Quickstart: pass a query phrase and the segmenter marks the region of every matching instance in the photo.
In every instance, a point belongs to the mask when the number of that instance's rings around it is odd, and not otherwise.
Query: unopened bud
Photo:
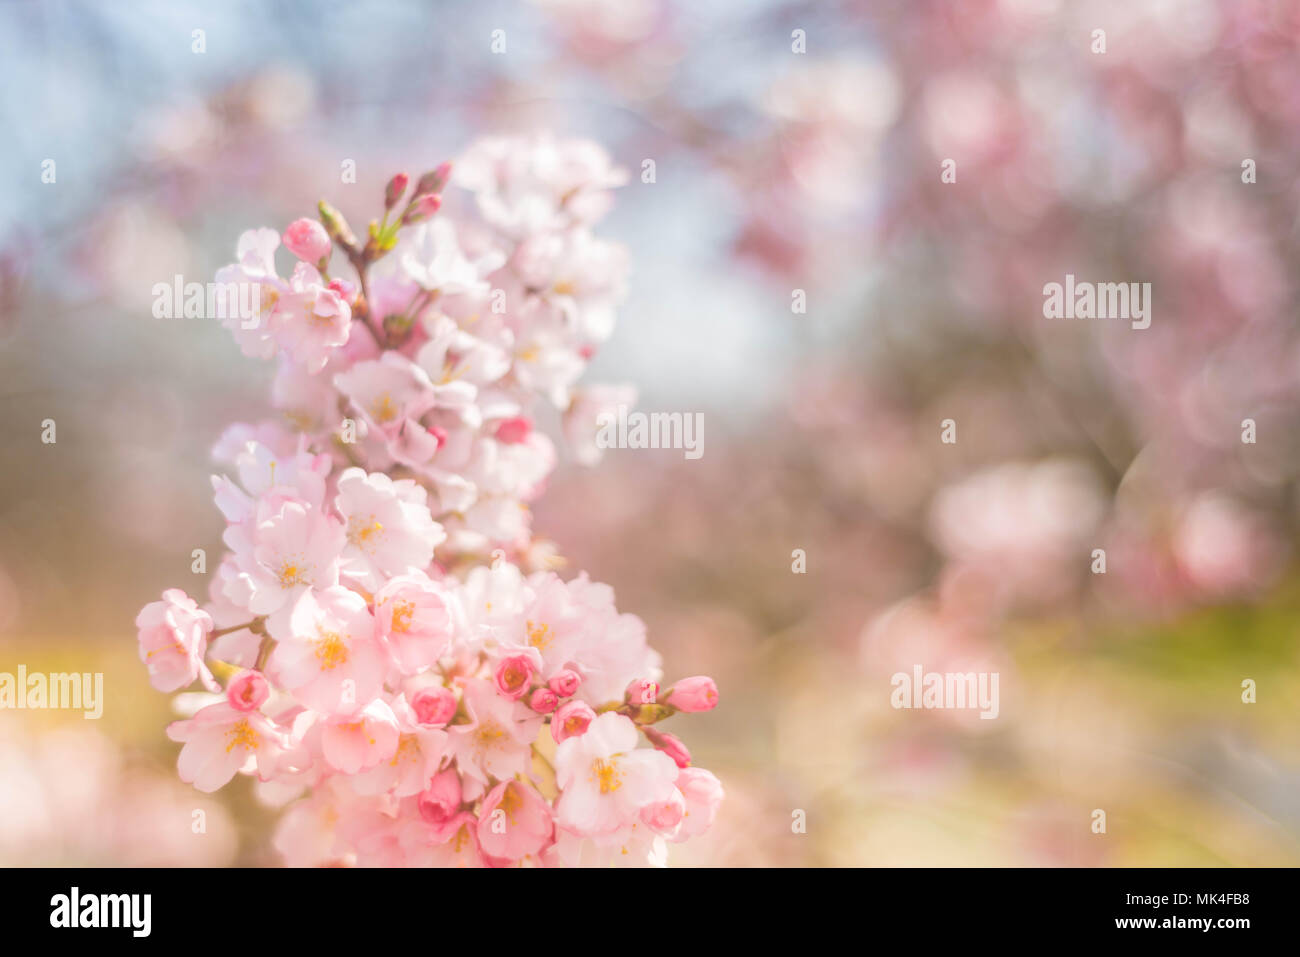
[[[442,202],[439,194],[427,194],[419,197],[408,209],[401,220],[405,224],[415,223],[433,216],[440,209]]]
[[[558,696],[562,698],[572,697],[577,691],[582,679],[578,673],[571,669],[563,669],[552,676],[548,682],[548,687]]]
[[[672,734],[651,729],[646,731],[647,736],[653,746],[668,755],[677,764],[678,768],[687,768],[691,762],[691,755],[681,740]]]
[[[301,260],[313,264],[321,262],[329,256],[331,243],[327,230],[318,222],[305,218],[300,218],[289,225],[282,236],[282,242],[291,253]]]
[[[433,171],[423,174],[417,183],[415,192],[417,196],[440,192],[448,182],[452,171],[452,163],[448,161],[441,164]]]
[[[532,693],[529,699],[529,707],[534,711],[541,714],[549,714],[557,709],[559,702],[558,697],[555,692],[546,687],[538,687]]]
[[[718,691],[712,678],[705,676],[695,676],[679,680],[670,690],[665,700],[667,704],[683,712],[699,712],[712,710],[718,704]]]
[[[349,246],[355,246],[356,238],[342,214],[322,199],[318,204],[318,211],[320,220],[331,239]]]
[[[636,705],[646,705],[656,703],[659,691],[659,685],[651,679],[640,678],[630,682],[625,691],[625,702]]]
[[[594,711],[587,703],[574,699],[560,707],[551,720],[551,732],[556,744],[561,743],[568,738],[585,733],[590,724],[597,717]]]
[[[441,686],[433,686],[419,690],[411,699],[411,705],[418,721],[425,725],[441,726],[447,724],[455,714],[457,706],[456,698],[450,690]]]
[[[269,684],[261,672],[256,670],[246,670],[238,673],[229,683],[227,689],[227,700],[237,711],[246,712],[255,710],[268,698],[270,691]]]
[[[495,432],[496,439],[504,444],[512,445],[521,443],[527,440],[533,429],[533,424],[530,418],[523,416],[518,416],[501,421]]]
[[[405,193],[409,182],[409,176],[404,172],[399,172],[390,179],[385,189],[385,209],[392,209],[400,200]]]

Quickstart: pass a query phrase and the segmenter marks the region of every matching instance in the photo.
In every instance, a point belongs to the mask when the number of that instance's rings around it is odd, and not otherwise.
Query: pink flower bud
[[[567,698],[572,696],[578,691],[582,678],[576,671],[569,669],[563,669],[552,676],[548,682],[548,688],[561,698]]]
[[[691,762],[691,756],[683,742],[674,735],[664,732],[657,732],[649,737],[655,748],[663,752],[673,759],[679,768],[687,768]]]
[[[403,172],[398,172],[387,184],[385,190],[385,210],[394,207],[404,194],[409,183],[409,176]]]
[[[529,701],[529,706],[533,711],[543,714],[548,714],[554,711],[558,707],[559,699],[555,692],[545,687],[539,687],[532,692]]]
[[[283,234],[282,241],[288,250],[303,261],[314,264],[328,256],[331,250],[330,238],[324,227],[317,221],[305,218],[300,218],[289,225]]]
[[[436,826],[444,825],[457,811],[462,801],[462,792],[459,774],[451,768],[437,774],[433,777],[428,786],[419,796],[417,803],[419,813],[425,821]]]
[[[706,676],[696,676],[683,679],[675,683],[668,696],[665,703],[683,712],[700,712],[712,710],[718,704],[718,693],[714,680]]]
[[[441,726],[447,724],[455,714],[457,706],[455,695],[451,690],[441,686],[434,686],[418,690],[412,697],[410,703],[418,721],[424,725]]]
[[[440,192],[449,181],[453,164],[449,161],[441,164],[434,170],[423,175],[417,183],[416,190],[417,195]]]
[[[430,426],[426,429],[432,437],[437,441],[437,448],[442,448],[446,444],[448,436],[446,430],[438,426]]]
[[[342,299],[350,304],[354,301],[357,289],[354,283],[342,278],[332,278],[326,287],[334,292]]]
[[[649,679],[634,679],[627,687],[625,691],[625,699],[628,703],[641,705],[652,704],[656,703],[659,691],[659,687],[657,683]]]
[[[550,726],[552,735],[557,744],[570,737],[583,734],[596,716],[594,710],[584,702],[575,700],[566,703],[558,709],[552,718]]]
[[[666,801],[645,805],[640,812],[641,820],[654,831],[669,836],[674,835],[686,814],[686,802],[682,792],[674,788],[670,797]]]
[[[725,796],[725,792],[717,778],[710,772],[701,768],[689,767],[680,770],[675,784],[686,802],[686,812],[677,836],[679,840],[701,834],[710,827]]]
[[[263,674],[255,670],[244,670],[232,678],[227,688],[227,699],[230,705],[241,712],[255,711],[270,695],[270,686]]]
[[[532,420],[524,416],[520,416],[504,420],[499,424],[495,432],[496,439],[505,444],[518,444],[524,442],[532,432],[533,426]]]
[[[441,208],[442,202],[440,195],[436,194],[430,194],[419,197],[404,215],[403,222],[408,224],[415,223],[433,216]]]
[[[536,672],[531,658],[527,655],[520,654],[510,656],[502,660],[495,673],[494,678],[497,689],[503,696],[512,700],[518,700],[527,692]]]

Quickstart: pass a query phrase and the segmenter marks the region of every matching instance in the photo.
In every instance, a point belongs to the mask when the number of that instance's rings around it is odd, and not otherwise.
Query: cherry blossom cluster
[[[529,508],[556,462],[555,446],[533,421],[548,403],[559,412],[575,459],[595,462],[594,432],[602,408],[630,400],[626,388],[576,386],[590,357],[612,329],[626,269],[625,250],[591,232],[625,175],[597,145],[540,138],[481,140],[456,164],[454,179],[473,198],[457,221],[442,209],[451,163],[412,181],[400,173],[385,188],[384,213],[359,240],[341,213],[322,201],[318,218],[244,233],[218,283],[256,284],[260,315],[225,319],[245,355],[278,361],[272,392],[278,420],[229,427],[214,452],[231,474],[212,478],[227,545],[204,606],[174,588],[140,611],[139,650],[155,689],[168,693],[203,686],[176,699],[185,718],[170,725],[182,780],[210,793],[240,774],[256,776],[259,798],[286,807],[273,842],[287,863],[375,866],[661,864],[668,846],[708,829],[724,796],[720,785],[659,722],[679,712],[709,711],[719,700],[713,680],[698,675],[661,688],[661,664],[638,617],[616,611],[612,589],[581,574],[565,582],[552,546],[532,538]],[[281,244],[297,260],[287,278],[276,269]],[[346,260],[352,280],[330,274]]]

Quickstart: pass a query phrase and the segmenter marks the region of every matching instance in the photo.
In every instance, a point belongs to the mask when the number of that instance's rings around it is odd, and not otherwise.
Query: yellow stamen
[[[519,787],[513,782],[509,782],[505,789],[498,807],[503,811],[509,824],[513,826],[516,822],[516,815],[522,809],[523,803],[522,793],[517,788]]]
[[[171,645],[151,650],[146,654],[146,659],[152,658],[156,654],[161,652],[170,650],[182,655],[187,653],[185,648],[180,642],[176,642]]]
[[[489,720],[479,724],[474,733],[474,738],[477,750],[480,754],[488,749],[497,747],[501,739],[505,737],[505,732],[495,720]]]
[[[321,671],[329,671],[348,660],[348,649],[344,637],[335,632],[320,631],[320,636],[315,642],[315,652],[320,664]]]
[[[393,609],[391,616],[391,630],[400,633],[408,633],[412,625],[412,621],[416,606],[413,602],[397,599],[392,602]]]
[[[359,548],[371,543],[370,540],[382,534],[384,527],[372,514],[367,520],[356,517],[351,518],[349,524],[348,541]]]
[[[463,825],[457,832],[452,842],[452,849],[454,853],[461,854],[469,840],[467,825]]]
[[[236,747],[241,747],[248,751],[257,750],[260,743],[260,735],[254,730],[246,719],[242,719],[226,732],[227,741],[226,752],[230,752]]]
[[[378,423],[388,423],[397,418],[398,410],[390,394],[386,393],[372,404],[372,416]]]
[[[592,764],[593,778],[598,781],[601,794],[608,794],[621,787],[622,781],[616,764],[612,759],[608,762],[602,759],[595,759]]]
[[[307,575],[307,569],[300,565],[286,561],[281,566],[278,576],[279,583],[282,588],[287,589],[299,585],[311,583]]]
[[[414,734],[404,734],[399,737],[398,747],[390,763],[394,767],[401,761],[412,761],[418,759],[420,752],[418,740]]]
[[[554,635],[547,623],[537,623],[529,619],[526,623],[529,645],[543,651],[551,646]]]

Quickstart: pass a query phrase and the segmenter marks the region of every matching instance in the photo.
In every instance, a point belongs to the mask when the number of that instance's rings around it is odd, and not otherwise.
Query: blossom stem
[[[260,644],[255,666],[256,671],[264,671],[267,660],[274,646],[275,642],[268,636],[264,636]]]
[[[343,248],[357,275],[360,289],[361,311],[361,318],[365,326],[381,349],[387,349],[386,337],[381,329],[374,324],[374,318],[372,314],[367,275],[369,263],[366,253],[349,244],[344,244]]]
[[[543,763],[550,772],[554,775],[555,771],[554,765],[552,763],[535,745],[531,745],[530,748],[534,756]]]
[[[212,631],[208,636],[208,641],[228,634],[245,629],[249,629],[256,632],[260,629],[260,624],[265,621],[265,617],[263,616],[241,624]]]

